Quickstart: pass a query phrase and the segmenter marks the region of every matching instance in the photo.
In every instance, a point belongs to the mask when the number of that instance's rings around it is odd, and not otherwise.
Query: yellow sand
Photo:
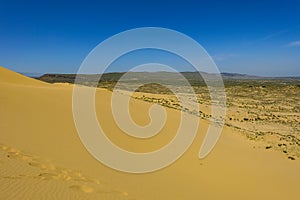
[[[203,160],[199,160],[197,156],[208,124],[208,121],[200,120],[201,125],[198,131],[198,135],[191,147],[177,162],[162,170],[152,173],[136,175],[119,172],[105,166],[93,158],[87,151],[80,141],[74,125],[72,113],[72,85],[64,84],[48,84],[37,81],[0,67],[0,190],[0,199],[142,199],[146,200],[161,199],[270,199],[299,199],[300,160],[291,161],[281,154],[271,150],[253,148],[253,143],[246,140],[229,127],[224,127],[223,133],[217,145],[211,154]],[[133,151],[143,152],[159,148],[168,142],[172,137],[173,130],[178,127],[179,111],[167,109],[168,119],[166,126],[160,135],[149,140],[139,141],[123,134],[116,126],[111,116],[109,109],[111,92],[103,89],[98,89],[96,97],[96,105],[98,117],[105,129],[110,131],[109,138],[121,147]],[[146,125],[149,121],[147,110],[151,104],[133,99],[131,103],[131,112],[137,123]]]

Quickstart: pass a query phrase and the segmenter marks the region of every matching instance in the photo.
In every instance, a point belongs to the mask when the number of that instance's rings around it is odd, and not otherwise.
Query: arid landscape
[[[279,1],[261,0],[257,1],[187,0],[125,0],[96,1],[82,0],[71,1],[63,0],[0,0],[0,200],[253,200],[299,200],[300,168],[300,1],[291,0]]]
[[[300,77],[288,77],[276,78],[252,76],[237,74],[228,74],[223,74],[224,84],[225,84],[227,113],[226,118],[226,126],[239,130],[244,137],[258,142],[252,148],[262,148],[280,151],[287,156],[287,158],[293,160],[300,157],[300,89]],[[211,102],[209,93],[202,77],[196,72],[192,73],[188,72],[182,73],[189,81],[197,95],[200,110],[191,110],[190,106],[186,105],[187,101],[179,102],[175,95],[168,87],[172,87],[176,92],[183,93],[189,99],[190,88],[181,86],[181,80],[175,83],[172,73],[165,72],[151,73],[142,72],[131,74],[132,78],[124,80],[117,88],[122,94],[129,94],[128,91],[133,91],[142,80],[147,76],[147,82],[153,81],[153,84],[146,84],[135,90],[132,97],[138,99],[148,102],[155,103],[167,107],[179,110],[183,110],[204,119],[209,119]],[[98,87],[112,90],[123,73],[110,73],[102,75],[101,82],[98,83]],[[42,76],[38,79],[52,83],[73,83],[76,75],[53,75],[50,74]],[[161,80],[164,79],[165,86],[155,83],[156,80]],[[83,85],[93,85],[94,82],[81,81]],[[96,76],[92,77],[87,76],[84,78],[96,81]]]
[[[149,120],[147,112],[152,103],[164,106],[168,115],[168,119],[160,134],[148,140],[139,141],[124,134],[117,126],[111,114],[110,105],[111,92],[116,80],[100,82],[96,95],[97,116],[99,121],[108,132],[108,137],[119,146],[130,151],[147,151],[156,149],[167,143],[173,136],[174,129],[178,127],[180,110],[190,113],[191,117],[197,117],[201,125],[195,140],[189,149],[180,159],[170,166],[156,172],[141,174],[129,174],[110,169],[93,158],[81,143],[73,121],[72,110],[72,99],[73,83],[61,80],[50,83],[30,78],[1,67],[0,72],[0,144],[0,199],[142,199],[146,200],[163,199],[298,199],[298,184],[300,176],[299,106],[299,78],[287,79],[236,79],[223,77],[226,91],[227,107],[226,123],[219,141],[207,158],[199,160],[197,156],[206,130],[209,124],[210,112],[210,98],[206,87],[200,83],[193,83],[200,107],[200,111],[190,110],[189,105],[181,102],[165,87],[155,84],[150,84],[140,87],[131,98],[132,117],[140,124],[147,124]],[[123,82],[117,90],[124,95],[128,95],[130,88],[134,88],[136,83]],[[175,85],[178,91],[183,93],[189,98],[189,92],[179,85]]]
[[[300,80],[296,79],[290,80],[286,79],[272,80],[264,80],[263,78],[256,80],[229,80],[225,81],[226,91],[227,105],[226,126],[239,130],[244,136],[251,140],[258,141],[252,148],[257,148],[274,149],[280,151],[286,155],[289,159],[294,160],[300,156],[300,140],[299,136],[300,130]],[[171,94],[158,95],[150,93],[155,91],[155,89],[144,88],[147,93],[136,92],[134,97],[145,101],[157,103],[164,106],[177,109],[182,109],[175,96]],[[199,112],[188,109],[188,105],[181,105],[193,114],[197,115],[202,118],[206,119],[210,119],[210,98],[206,86],[195,86],[194,89],[198,96],[198,102],[202,108]],[[181,91],[186,91],[183,87]],[[164,93],[162,90],[160,93]]]

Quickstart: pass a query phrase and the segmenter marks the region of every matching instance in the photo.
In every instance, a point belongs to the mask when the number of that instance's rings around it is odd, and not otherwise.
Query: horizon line
[[[247,76],[263,78],[300,78],[300,75],[278,75],[274,76],[270,75],[257,75],[244,73],[234,72],[220,72],[221,76],[222,75],[226,74],[231,75],[229,74],[234,75]],[[16,72],[26,76],[33,77],[39,77],[48,74],[60,74],[60,75],[64,74],[69,75],[76,74],[78,73],[68,73],[62,72],[64,73],[54,72],[48,72],[44,73],[40,72]],[[169,71],[115,71],[111,72],[106,72],[102,74],[119,73],[126,73],[130,72],[135,73],[175,73],[177,72]],[[177,71],[180,73],[197,73],[195,72],[210,74],[217,74],[215,73],[210,73],[199,71]],[[85,75],[97,75],[95,74],[82,74]],[[38,76],[30,76],[30,74],[35,75],[40,75]]]

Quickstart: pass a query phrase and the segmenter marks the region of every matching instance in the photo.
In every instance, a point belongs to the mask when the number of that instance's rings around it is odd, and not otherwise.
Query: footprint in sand
[[[90,193],[94,191],[95,190],[91,187],[86,185],[72,185],[68,187],[75,190],[78,190],[86,193]]]
[[[45,170],[49,170],[53,171],[57,169],[56,168],[53,164],[49,163],[42,163],[34,161],[30,161],[32,162],[28,162],[29,165],[35,167]]]
[[[127,196],[130,195],[126,192],[122,192],[121,195],[123,196]]]
[[[57,177],[57,174],[51,173],[41,173],[38,175],[41,179],[45,180],[46,178],[47,180],[56,179],[55,177]]]

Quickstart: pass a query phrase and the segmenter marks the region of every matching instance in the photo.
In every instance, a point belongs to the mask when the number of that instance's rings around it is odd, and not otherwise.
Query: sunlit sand
[[[221,137],[213,151],[203,160],[198,160],[198,155],[209,121],[199,118],[200,124],[197,136],[191,147],[180,159],[170,166],[156,172],[136,175],[120,172],[109,168],[102,164],[91,156],[82,144],[79,138],[73,121],[72,110],[72,92],[73,86],[69,84],[50,84],[29,78],[1,67],[0,68],[0,186],[0,199],[141,199],[145,200],[162,199],[261,199],[299,199],[298,191],[300,176],[300,161],[287,159],[281,152],[262,148],[255,148],[255,141],[249,140],[241,135],[238,130],[228,126],[224,127]],[[104,89],[97,89],[96,104],[98,119],[109,132],[108,137],[115,143],[126,150],[142,152],[155,150],[166,144],[174,135],[174,131],[178,127],[180,111],[166,107],[168,119],[165,127],[160,134],[148,140],[139,141],[125,135],[116,125],[109,110],[111,92]],[[152,103],[132,98],[131,105],[131,113],[136,122],[142,125],[150,122],[147,112]]]

